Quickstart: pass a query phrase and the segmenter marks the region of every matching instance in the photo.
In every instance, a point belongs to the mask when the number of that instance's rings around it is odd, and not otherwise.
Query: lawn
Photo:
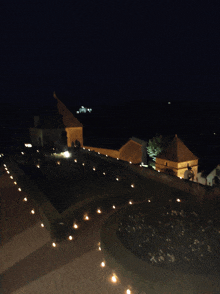
[[[146,178],[133,172],[129,167],[129,163],[120,162],[115,159],[108,158],[91,152],[81,150],[70,158],[63,158],[48,157],[44,160],[39,161],[39,169],[37,166],[37,159],[19,165],[30,177],[36,183],[38,187],[57,210],[60,214],[73,205],[86,199],[98,196],[102,197],[104,194],[105,202],[105,207],[110,199],[114,199],[115,203],[121,203],[133,199],[133,201],[141,201],[149,198],[154,199],[162,203],[168,199],[172,199],[181,198],[185,199],[191,195],[169,187],[165,185]],[[60,164],[56,164],[59,160]]]

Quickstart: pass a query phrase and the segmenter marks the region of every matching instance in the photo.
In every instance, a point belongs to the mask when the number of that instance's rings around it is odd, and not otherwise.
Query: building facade
[[[34,127],[29,129],[31,140],[33,146],[43,146],[50,143],[50,142],[54,143],[62,139],[64,132],[67,138],[66,146],[70,147],[74,144],[76,140],[83,146],[83,126],[73,115],[61,101],[59,100],[54,91],[54,97],[57,101],[57,111],[52,115],[43,117],[37,116],[34,117]]]
[[[195,180],[198,172],[198,159],[186,146],[179,138],[178,138],[176,134],[173,140],[166,150],[162,152],[157,156],[155,165],[155,169],[158,171],[168,173],[176,176],[180,178],[190,179]]]

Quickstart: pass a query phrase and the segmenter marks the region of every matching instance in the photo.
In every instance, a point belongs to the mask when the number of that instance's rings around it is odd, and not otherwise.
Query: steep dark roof
[[[176,162],[181,162],[198,159],[186,146],[177,136],[176,134],[173,140],[167,149],[157,156],[157,158],[165,159],[168,160]]]

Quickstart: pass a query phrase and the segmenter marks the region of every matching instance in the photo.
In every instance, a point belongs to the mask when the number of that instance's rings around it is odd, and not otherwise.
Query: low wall
[[[82,146],[86,149],[90,149],[91,151],[100,152],[100,154],[105,155],[107,155],[113,158],[117,158],[115,159],[119,158],[119,152],[118,150],[108,149],[94,147],[84,146]]]
[[[187,274],[173,270],[173,271],[164,269],[158,266],[154,266],[147,262],[143,261],[137,257],[127,249],[123,245],[117,237],[116,233],[120,219],[126,211],[122,209],[111,215],[101,228],[100,237],[101,235],[101,247],[106,263],[106,265],[113,269],[122,284],[126,286],[129,285],[141,292],[145,292],[151,294],[163,294],[167,293],[172,294],[192,294],[207,293],[214,294],[217,289],[220,290],[220,281],[218,276],[206,275],[193,275]]]

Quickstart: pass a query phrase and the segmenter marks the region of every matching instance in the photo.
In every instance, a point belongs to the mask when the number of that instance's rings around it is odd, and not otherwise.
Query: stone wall
[[[67,134],[67,146],[70,147],[71,147],[72,141],[73,143],[77,140],[79,141],[81,146],[83,146],[83,128],[81,127],[69,127],[65,129]]]
[[[134,163],[139,163],[139,165],[142,161],[142,145],[141,145],[136,142],[132,140],[129,140],[126,144],[121,147],[119,151],[119,159],[122,160]]]
[[[118,150],[108,149],[94,147],[84,146],[85,149],[91,149],[89,150],[94,151],[98,153],[98,152],[103,155],[107,155],[113,158],[117,158],[115,159],[119,158],[119,152]]]

